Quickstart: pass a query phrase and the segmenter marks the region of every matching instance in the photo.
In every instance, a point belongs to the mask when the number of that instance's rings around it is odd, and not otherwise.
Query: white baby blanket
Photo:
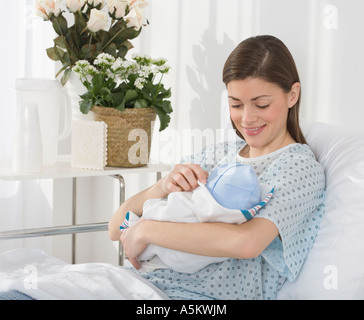
[[[167,199],[154,199],[146,201],[143,208],[143,218],[149,220],[191,223],[202,222],[222,222],[236,224],[241,224],[254,217],[261,207],[265,206],[273,195],[274,189],[267,185],[262,186],[262,194],[267,195],[259,204],[252,208],[247,210],[235,210],[226,208],[220,205],[212,196],[206,187],[200,183],[200,186],[192,192],[175,192],[170,194]],[[202,256],[169,249],[161,247],[151,244],[138,256],[142,266],[142,270],[147,271],[156,268],[170,268],[176,271],[187,273],[193,273],[212,263],[217,263],[225,260],[228,258]],[[135,213],[130,212],[122,229],[137,222],[139,218]]]

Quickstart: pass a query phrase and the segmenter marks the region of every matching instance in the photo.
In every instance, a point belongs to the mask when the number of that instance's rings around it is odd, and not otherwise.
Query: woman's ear
[[[291,108],[296,105],[297,102],[299,98],[300,94],[300,84],[301,83],[297,82],[292,85],[291,90],[289,94],[289,108]]]

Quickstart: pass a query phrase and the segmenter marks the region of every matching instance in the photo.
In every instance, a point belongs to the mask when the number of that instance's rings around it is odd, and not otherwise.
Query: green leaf
[[[90,44],[85,44],[87,45],[82,46],[81,51],[81,58],[86,60],[92,57],[96,54],[97,50],[97,48],[95,44],[89,45]]]
[[[123,92],[114,92],[116,93],[111,93],[111,98],[114,106],[117,107],[121,105],[123,101],[125,96]]]
[[[127,47],[123,45],[122,45],[118,47],[118,52],[117,56],[121,58],[124,58],[126,55],[128,51]]]
[[[83,93],[85,94],[80,95],[80,98],[83,100],[91,100],[93,96],[92,93],[87,91],[88,92]]]
[[[57,78],[61,73],[67,69],[67,67],[63,67],[56,73],[55,77]]]
[[[138,96],[138,94],[136,90],[129,89],[126,93],[125,96],[125,102],[128,102],[137,98]]]
[[[55,45],[63,49],[67,49],[68,46],[66,38],[63,36],[58,36],[58,37],[54,39],[54,41]]]
[[[52,17],[51,19],[55,32],[59,35],[64,35],[66,34],[68,29],[67,20],[61,14],[57,16],[59,17]]]
[[[148,104],[146,100],[142,99],[138,99],[138,101],[137,99],[134,105],[135,108],[147,108],[148,106]]]
[[[163,131],[166,127],[167,128],[170,122],[171,117],[162,110],[160,108],[153,105],[150,107],[152,107],[158,116],[160,121],[160,126],[159,131]]]
[[[111,43],[111,44],[107,46],[104,50],[104,52],[109,54],[113,56],[114,57],[116,56],[117,48],[116,50],[116,45],[113,43]]]
[[[74,24],[77,28],[77,30],[76,30],[78,34],[81,34],[83,29],[85,29],[87,25],[87,18],[85,14],[80,11],[79,11],[74,14],[75,20],[75,24]]]
[[[141,30],[136,30],[133,28],[127,28],[126,23],[124,20],[119,20],[111,29],[109,33],[111,37],[116,44],[120,44],[129,39],[131,39],[135,38],[140,34]]]
[[[93,101],[91,100],[82,100],[82,102],[81,100],[79,104],[80,106],[80,111],[84,114],[88,114],[88,113],[93,106]]]
[[[46,52],[49,58],[55,61],[60,61],[63,57],[65,53],[64,51],[57,47],[53,47],[46,49]]]
[[[164,100],[162,103],[162,107],[163,109],[167,114],[173,112],[172,105],[171,107],[171,102],[167,100]]]
[[[124,41],[121,45],[126,47],[127,49],[128,50],[133,49],[131,48],[135,48],[134,47],[131,42],[126,40],[127,41]]]
[[[163,85],[162,86],[159,90],[160,93],[158,94],[157,98],[160,99],[166,99],[171,97],[171,89],[166,90]]]
[[[61,79],[61,83],[63,87],[66,84],[70,77],[72,72],[72,70],[73,69],[70,68],[66,69],[62,78]]]
[[[110,96],[110,90],[106,87],[102,87],[100,90],[100,95],[103,96]]]
[[[122,103],[116,107],[114,108],[120,111],[123,111],[125,107],[125,99],[123,99]]]
[[[104,86],[104,82],[103,75],[99,74],[96,74],[92,79],[93,91],[96,92],[100,92]]]
[[[150,102],[152,102],[153,98],[152,100],[151,93],[147,90],[148,89],[144,86],[142,90],[140,90],[140,91],[145,99]]]
[[[62,55],[61,59],[63,66],[68,66],[72,65],[70,58],[70,56],[69,52],[64,52],[63,57]]]

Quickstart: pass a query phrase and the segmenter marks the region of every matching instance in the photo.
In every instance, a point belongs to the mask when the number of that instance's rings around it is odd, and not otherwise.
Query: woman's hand
[[[130,262],[136,269],[140,269],[141,266],[138,260],[138,256],[144,251],[148,244],[144,237],[145,233],[144,228],[145,220],[141,217],[138,222],[132,226],[122,231],[120,238],[120,242],[121,240],[124,250],[124,252]]]
[[[172,192],[191,191],[198,187],[198,180],[202,183],[206,183],[208,172],[203,170],[199,165],[195,164],[177,164],[170,173],[163,178],[162,185],[162,191],[168,194]]]

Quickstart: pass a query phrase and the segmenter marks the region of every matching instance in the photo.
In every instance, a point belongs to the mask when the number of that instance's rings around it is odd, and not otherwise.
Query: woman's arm
[[[150,199],[166,198],[170,192],[175,192],[190,191],[198,187],[198,180],[205,184],[208,173],[202,169],[199,165],[193,164],[181,164],[175,166],[171,172],[152,186],[128,199],[123,203],[115,213],[109,222],[109,236],[111,240],[115,241],[120,239],[121,233],[119,227],[124,220],[127,212],[130,211],[140,216],[142,215],[144,203]]]
[[[121,237],[125,252],[128,257],[130,262],[138,269],[140,265],[137,259],[138,255],[150,244],[158,245],[163,247],[196,254],[208,256],[228,257],[242,259],[248,259],[258,256],[274,239],[279,234],[275,224],[268,220],[263,218],[255,218],[240,225],[220,223],[177,223],[142,220],[132,227],[124,231]]]

